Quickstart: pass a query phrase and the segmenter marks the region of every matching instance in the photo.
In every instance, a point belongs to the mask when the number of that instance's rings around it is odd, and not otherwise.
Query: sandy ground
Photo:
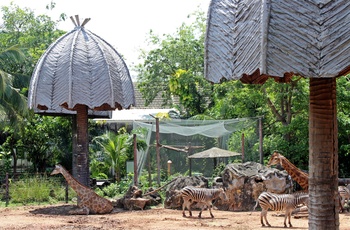
[[[142,211],[136,211],[114,210],[112,213],[103,215],[67,215],[68,211],[72,209],[74,205],[51,205],[49,206],[27,206],[11,208],[0,208],[0,229],[24,229],[28,230],[35,229],[86,229],[90,230],[101,229],[121,229],[164,230],[166,229],[171,230],[186,229],[190,230],[209,229],[237,229],[241,230],[254,229],[267,229],[267,227],[261,227],[260,220],[260,211],[250,212],[233,212],[213,210],[215,218],[211,219],[208,211],[203,211],[202,220],[197,217],[199,211],[193,211],[194,217],[188,218],[182,217],[182,211],[166,209],[160,207]],[[271,229],[285,229],[283,226],[284,216],[277,216],[278,212],[268,211],[268,220],[272,226]],[[307,217],[297,219],[292,216],[293,229],[308,229],[308,221]],[[340,230],[350,229],[350,213],[339,213],[340,223]]]

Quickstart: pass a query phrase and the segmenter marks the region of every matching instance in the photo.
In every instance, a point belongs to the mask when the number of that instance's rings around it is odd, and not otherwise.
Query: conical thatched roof
[[[287,1],[251,0],[212,0],[209,7],[207,26],[205,64],[205,74],[207,79],[212,82],[219,82],[221,78],[232,79],[239,79],[246,83],[262,83],[267,80],[268,76],[276,77],[276,81],[286,81],[294,74],[306,77],[326,78],[340,76],[350,71],[350,1],[311,0],[307,1],[292,0]]]
[[[61,106],[66,109],[73,110],[77,104],[85,105],[92,110],[110,110],[128,108],[135,103],[133,84],[127,67],[122,58],[112,46],[100,37],[88,30],[84,28],[89,19],[86,19],[81,26],[77,16],[75,21],[72,19],[76,26],[72,31],[65,34],[61,37],[49,47],[38,62],[32,76],[29,92],[28,101],[30,108],[36,108],[40,110],[61,111]]]

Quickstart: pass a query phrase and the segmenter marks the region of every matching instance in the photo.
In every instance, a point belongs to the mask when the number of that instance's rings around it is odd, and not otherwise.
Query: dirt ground
[[[69,204],[65,205],[33,206],[26,206],[10,208],[0,208],[0,229],[24,229],[29,230],[34,229],[38,230],[43,229],[47,230],[52,229],[82,229],[86,230],[105,229],[123,229],[127,230],[132,229],[139,230],[171,230],[186,229],[190,230],[209,229],[237,229],[241,230],[254,229],[267,229],[267,227],[261,227],[260,220],[260,211],[248,212],[233,212],[213,210],[214,219],[210,218],[209,211],[205,210],[202,215],[202,220],[197,217],[199,211],[192,211],[195,217],[189,218],[182,217],[182,210],[177,210],[165,209],[161,207],[140,211],[136,211],[114,210],[112,213],[103,215],[70,215],[66,214],[75,206]],[[273,229],[285,229],[283,226],[284,216],[279,216],[277,212],[268,211],[268,219]],[[340,230],[350,229],[350,213],[339,213],[340,225]],[[308,221],[307,217],[297,219],[292,216],[293,229],[308,229]]]

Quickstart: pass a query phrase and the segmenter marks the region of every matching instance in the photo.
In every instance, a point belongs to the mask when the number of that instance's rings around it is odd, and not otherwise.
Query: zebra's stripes
[[[265,226],[263,219],[265,219],[266,224],[270,227],[271,226],[267,220],[267,213],[268,209],[270,209],[276,211],[285,211],[284,227],[287,227],[286,222],[287,216],[288,218],[288,222],[290,227],[292,227],[291,220],[290,222],[292,211],[297,208],[297,206],[301,204],[306,204],[307,206],[308,198],[308,194],[303,192],[299,192],[292,194],[277,194],[266,192],[262,192],[258,198],[258,200],[259,204],[262,209],[261,214],[261,222],[262,226]]]
[[[198,216],[200,219],[203,209],[206,207],[208,207],[211,217],[214,218],[214,217],[211,211],[212,203],[212,201],[218,198],[222,200],[226,200],[227,199],[225,191],[221,188],[217,189],[213,189],[201,188],[191,187],[187,186],[181,190],[181,195],[183,199],[183,206],[182,204],[183,212],[183,216],[186,217],[185,212],[185,208],[187,208],[189,212],[190,216],[192,216],[192,212],[190,207],[192,203],[196,202],[199,203],[203,204],[200,212]]]

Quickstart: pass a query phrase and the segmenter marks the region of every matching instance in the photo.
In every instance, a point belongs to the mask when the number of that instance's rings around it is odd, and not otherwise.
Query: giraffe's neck
[[[282,167],[288,172],[293,179],[299,183],[299,182],[303,182],[308,181],[308,174],[302,171],[293,164],[286,158],[284,157],[280,157]]]
[[[83,195],[83,191],[90,188],[85,186],[75,179],[69,172],[64,169],[62,169],[61,172],[64,177],[71,188],[76,192],[78,196]]]

